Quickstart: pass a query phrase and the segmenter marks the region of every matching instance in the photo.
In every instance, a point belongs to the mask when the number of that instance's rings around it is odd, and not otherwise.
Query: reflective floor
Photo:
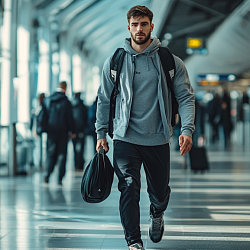
[[[250,161],[249,150],[243,151],[237,147],[227,151],[211,146],[208,155],[210,166],[210,171],[205,173],[193,173],[188,169],[184,169],[184,158],[172,149],[171,156],[171,186],[172,190],[170,202],[164,216],[165,224],[165,231],[162,241],[156,244],[151,242],[147,234],[149,222],[149,203],[146,191],[145,175],[142,170],[141,211],[141,227],[145,249],[149,250],[158,249],[166,250],[173,249],[183,250],[188,249],[250,249]],[[127,249],[118,213],[119,192],[117,190],[117,178],[115,177],[112,192],[108,199],[99,204],[87,204],[82,200],[80,192],[80,185],[82,174],[73,172],[72,154],[69,153],[66,178],[64,178],[62,187],[56,184],[58,171],[56,168],[48,184],[43,183],[44,172],[36,172],[32,175],[12,178],[8,177],[0,177],[0,249],[7,250],[39,250],[43,249],[52,250],[80,249],[93,250]],[[86,154],[87,161],[93,156],[90,145]],[[69,152],[72,150],[69,144]]]

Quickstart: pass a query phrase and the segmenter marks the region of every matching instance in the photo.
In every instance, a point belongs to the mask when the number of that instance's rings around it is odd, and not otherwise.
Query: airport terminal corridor
[[[149,250],[250,250],[250,245],[250,25],[250,0],[55,0],[0,0],[0,250],[124,250],[133,248]],[[112,134],[113,129],[114,139],[122,141],[116,152],[116,161],[125,184],[123,221],[129,222],[126,227],[128,246],[124,236],[124,230],[120,222],[118,180],[115,174],[110,197],[98,204],[85,203],[81,195],[81,183],[84,170],[94,154],[98,138],[106,146],[105,136],[107,135],[110,150],[107,154],[112,163],[113,143],[107,134]],[[146,174],[141,166],[140,221],[142,239],[144,246],[140,246],[140,237],[137,220],[130,221],[130,213],[136,217],[138,190],[138,162],[144,162],[148,169],[148,180],[153,210],[150,220],[150,205],[147,189]],[[162,236],[162,212],[168,196],[168,162],[165,153],[166,142],[170,147],[170,183],[171,191],[169,204],[164,214],[165,229],[162,240],[158,243],[153,243],[150,238]],[[180,155],[179,139],[187,142],[186,147],[181,146],[184,153],[191,149],[185,157]],[[124,48],[126,53],[119,54],[119,62],[114,55],[118,48]],[[157,225],[149,236],[148,227],[153,220]],[[131,142],[130,147],[120,146]]]
[[[244,150],[238,145],[232,146],[231,151],[221,151],[219,146],[214,145],[209,148],[208,154],[210,170],[204,173],[193,173],[189,168],[185,169],[184,164],[184,158],[176,151],[171,148],[171,179],[170,184],[172,191],[169,205],[164,215],[165,225],[165,231],[162,241],[156,244],[151,242],[148,236],[149,216],[149,202],[146,190],[146,184],[144,171],[142,171],[141,205],[141,231],[145,249],[150,250],[160,249],[165,250],[217,249],[244,250],[248,249],[250,245],[250,186],[249,179],[250,171],[249,167],[250,163],[249,150]],[[89,204],[83,201],[80,192],[80,187],[82,172],[75,172],[72,163],[72,146],[70,142],[67,165],[67,173],[62,186],[58,185],[56,181],[57,168],[54,172],[49,185],[43,182],[44,171],[36,172],[32,175],[16,177],[0,177],[0,207],[1,211],[0,224],[0,249],[7,250],[72,250],[76,249],[87,250],[110,250],[127,249],[120,221],[118,209],[119,199],[119,192],[117,188],[117,177],[115,176],[111,194],[106,200],[98,204]],[[93,156],[92,141],[87,139],[86,162]]]

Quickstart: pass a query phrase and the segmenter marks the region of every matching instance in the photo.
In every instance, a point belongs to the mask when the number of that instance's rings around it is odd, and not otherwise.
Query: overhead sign
[[[206,45],[205,43],[205,39],[200,37],[191,37],[187,38],[186,46],[186,50],[187,54],[202,54],[206,55],[207,53]]]
[[[203,46],[203,39],[199,38],[188,38],[187,41],[187,48],[195,49],[200,48],[204,47]]]
[[[232,74],[206,74],[202,75],[198,75],[197,77],[197,80],[199,84],[204,86],[205,85],[219,85],[221,82],[226,81],[232,81],[236,80],[236,76]]]

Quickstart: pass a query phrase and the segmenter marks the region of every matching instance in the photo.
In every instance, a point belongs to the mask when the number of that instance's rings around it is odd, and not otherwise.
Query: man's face
[[[150,21],[148,17],[146,16],[142,17],[131,17],[130,22],[128,26],[128,29],[131,35],[132,40],[137,44],[140,45],[147,43],[148,41],[151,37],[151,32],[153,31],[154,25],[151,23],[150,25]]]

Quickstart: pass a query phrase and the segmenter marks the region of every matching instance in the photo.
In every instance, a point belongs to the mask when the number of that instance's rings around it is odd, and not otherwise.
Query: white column
[[[72,66],[73,66],[72,70],[73,80],[72,78],[73,84],[73,91],[74,93],[79,92],[83,92],[84,88],[82,80],[82,64],[80,54],[75,51],[72,57]]]
[[[98,89],[100,84],[100,70],[98,66],[94,66],[92,69],[93,79],[92,94],[91,92],[92,96],[93,101],[94,101],[97,94]]]
[[[16,93],[14,92],[13,79],[13,68],[12,58],[13,48],[15,44],[12,38],[13,31],[12,26],[12,1],[5,0],[4,5],[4,11],[3,20],[2,33],[1,37],[2,37],[2,61],[1,84],[1,125],[7,125],[7,126],[16,121],[15,113],[14,109],[16,108]]]
[[[57,85],[58,85],[59,71],[59,53],[58,51],[54,51],[52,54],[52,84],[51,89],[54,90],[55,90]]]
[[[30,26],[31,20],[30,16],[31,10],[30,2],[26,0],[27,1],[21,1],[20,4],[18,13],[19,15],[19,19],[17,33],[17,65],[18,89],[18,122],[25,123],[29,123],[30,119],[30,72],[29,68],[30,52]]]
[[[38,85],[37,90],[38,94],[41,93],[49,94],[50,92],[50,71],[49,44],[44,38],[43,36],[40,36],[39,45],[39,53],[40,53],[39,57],[38,76]],[[42,27],[39,31],[39,32],[43,33]]]
[[[16,34],[15,25],[15,8],[16,0],[4,0],[4,10],[2,30],[2,56],[1,81],[1,125],[9,126],[8,140],[9,144],[8,167],[10,175],[15,175],[15,162],[14,139],[15,134],[13,125],[16,121],[17,98],[17,94],[14,89],[13,80],[15,66],[15,62],[14,58]]]
[[[71,83],[71,58],[67,44],[67,35],[68,34],[64,33],[60,35],[60,60],[59,64],[60,70],[59,81],[66,81],[67,83],[67,93],[70,97],[71,95],[71,88],[72,90]]]
[[[87,74],[88,62],[87,62],[82,54],[80,54],[81,58],[81,78],[83,90],[82,89],[83,93],[83,97],[85,101],[86,104],[87,90],[86,92],[87,88]]]

